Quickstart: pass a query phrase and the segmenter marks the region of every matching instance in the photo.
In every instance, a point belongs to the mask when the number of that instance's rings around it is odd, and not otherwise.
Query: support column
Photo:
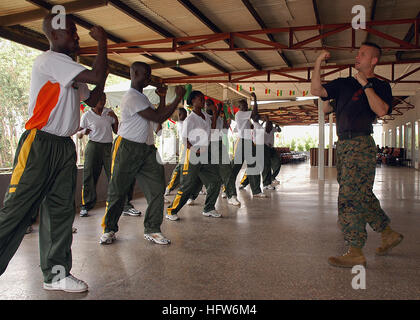
[[[329,142],[328,159],[328,167],[333,167],[333,113],[330,113],[329,116]]]
[[[324,138],[325,140],[324,131],[325,122],[324,113],[322,108],[324,103],[319,97],[318,102],[318,113],[319,135],[318,156],[318,180],[324,180],[325,176],[325,170],[324,168],[325,164],[324,153],[325,145]]]

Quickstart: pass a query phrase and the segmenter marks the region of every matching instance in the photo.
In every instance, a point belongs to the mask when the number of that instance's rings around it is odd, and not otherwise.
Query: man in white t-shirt
[[[258,119],[258,109],[256,96],[253,91],[252,96],[254,100],[254,106],[252,111],[248,111],[248,105],[246,100],[241,100],[239,103],[240,110],[235,115],[236,127],[238,131],[238,138],[235,144],[234,154],[234,158],[232,162],[232,172],[226,190],[227,195],[237,196],[236,187],[236,179],[238,174],[241,169],[244,162],[247,162],[247,168],[252,169],[247,171],[249,173],[248,178],[250,182],[252,192],[254,198],[268,198],[261,190],[260,185],[261,180],[260,173],[255,172],[257,164],[256,161],[256,147],[252,140],[251,118],[255,123]]]
[[[50,43],[50,49],[37,57],[33,65],[29,97],[29,119],[24,126],[26,130],[22,135],[16,152],[13,171],[9,187],[4,200],[4,206],[0,211],[0,275],[4,272],[7,266],[20,244],[35,212],[40,208],[39,245],[40,251],[40,264],[44,278],[44,290],[62,290],[68,292],[83,292],[88,290],[87,284],[71,275],[72,259],[71,247],[72,239],[72,226],[75,215],[75,191],[77,174],[75,145],[70,136],[76,133],[79,126],[81,100],[92,107],[96,105],[102,93],[107,73],[107,43],[106,34],[101,27],[93,27],[89,34],[98,42],[98,54],[91,71],[72,60],[71,55],[77,52],[79,46],[76,26],[69,16],[59,17],[65,20],[65,29],[54,29],[54,20],[56,15],[50,14],[43,20],[43,30]],[[96,88],[90,92],[85,83],[97,84]]]
[[[166,188],[165,195],[165,196],[170,195],[171,191],[173,190],[179,185],[180,181],[180,177],[182,164],[180,160],[172,172],[171,178]],[[177,126],[178,138],[181,143],[179,159],[182,159],[182,155],[185,150],[185,146],[182,143],[182,129],[184,121],[187,117],[187,113],[186,109],[182,108],[178,108],[178,117]]]
[[[89,210],[93,209],[96,203],[96,189],[97,183],[103,168],[109,183],[111,166],[111,153],[113,137],[113,132],[116,134],[118,130],[118,118],[110,108],[104,107],[106,102],[106,95],[103,93],[100,100],[96,106],[85,112],[82,116],[80,126],[77,137],[81,139],[85,135],[89,135],[89,140],[85,148],[84,153],[83,182],[81,196],[80,217],[87,217]],[[140,216],[141,212],[135,209],[130,202],[133,196],[134,188],[134,182],[128,193],[124,208],[123,214],[131,216]]]
[[[262,173],[263,183],[264,188],[271,189],[275,189],[275,186],[278,182],[276,178],[280,171],[281,167],[281,160],[274,146],[274,135],[277,130],[273,127],[273,123],[269,119],[268,115],[266,115],[265,118],[266,125],[264,133],[264,158],[264,169]]]
[[[125,196],[131,183],[136,179],[146,198],[148,205],[144,218],[144,238],[158,244],[167,245],[171,241],[163,236],[160,229],[163,218],[165,182],[163,165],[157,161],[158,155],[156,148],[150,138],[150,127],[153,122],[159,124],[167,120],[174,112],[185,93],[185,88],[181,86],[176,87],[176,98],[169,106],[161,107],[162,101],[166,94],[166,89],[158,88],[158,94],[161,99],[160,107],[155,109],[147,97],[143,93],[143,89],[149,84],[151,76],[151,67],[143,62],[135,62],[130,66],[131,87],[124,95],[121,104],[121,117],[117,137],[114,142],[112,154],[111,179],[108,188],[106,211],[102,221],[103,233],[100,239],[100,244],[111,244],[116,238],[115,234],[118,230],[118,224],[123,208]]]

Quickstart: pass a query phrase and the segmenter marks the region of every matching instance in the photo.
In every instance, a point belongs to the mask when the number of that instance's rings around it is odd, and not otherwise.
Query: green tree
[[[19,137],[24,130],[24,125],[28,118],[27,110],[29,98],[29,93],[31,73],[32,66],[35,59],[41,52],[37,50],[26,47],[7,40],[0,39],[0,112],[1,116],[0,127],[0,167],[11,167],[15,150],[17,146]]]

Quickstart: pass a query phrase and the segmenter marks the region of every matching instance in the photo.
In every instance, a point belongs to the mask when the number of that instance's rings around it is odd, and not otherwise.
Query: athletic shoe
[[[275,190],[275,187],[274,187],[270,185],[266,186],[265,187],[264,185],[263,190]]]
[[[170,214],[166,214],[166,218],[172,221],[173,221],[179,220],[179,216],[178,218],[177,214],[172,214],[174,215]]]
[[[195,201],[193,200],[195,199],[188,199],[187,203],[186,204],[190,206],[193,206]]]
[[[167,196],[171,194],[171,192],[168,188],[167,190],[166,188],[165,193],[164,195]]]
[[[227,194],[225,192],[221,192],[223,193],[221,194],[222,198],[227,198]]]
[[[140,216],[141,214],[142,213],[134,208],[129,208],[131,209],[125,210],[122,212],[124,215],[135,216]]]
[[[113,231],[111,231],[107,233],[103,233],[100,239],[100,244],[112,244],[114,240],[116,240],[115,232]]]
[[[67,292],[72,293],[79,293],[84,292],[88,290],[88,284],[83,281],[78,279],[71,275],[68,276],[56,282],[52,283],[44,283],[42,287],[46,290],[58,290]]]
[[[221,216],[222,215],[215,210],[212,210],[208,212],[203,212],[202,214],[207,217],[209,217],[220,218]]]
[[[148,234],[144,234],[144,238],[149,241],[153,242],[157,244],[166,245],[171,243],[171,241],[163,236],[162,233],[150,233]]]
[[[88,211],[85,209],[81,209],[80,213],[80,217],[84,217],[88,216]]]
[[[236,196],[232,196],[232,197],[228,199],[228,204],[230,204],[236,206],[240,206],[241,204],[237,199],[237,197]]]
[[[277,180],[273,180],[271,184],[271,185],[275,186],[273,185],[276,185],[280,184],[280,181]]]
[[[255,198],[267,198],[269,197],[265,194],[263,193],[259,193],[252,196]]]

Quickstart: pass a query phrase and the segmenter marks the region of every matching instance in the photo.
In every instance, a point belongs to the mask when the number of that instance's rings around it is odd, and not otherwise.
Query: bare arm
[[[332,113],[334,111],[332,106],[331,105],[328,101],[325,101],[323,104],[323,112],[326,114]]]
[[[251,95],[254,101],[254,105],[251,115],[251,119],[255,120],[253,121],[258,121],[259,119],[258,111],[257,98],[254,92],[252,92]]]
[[[379,117],[385,116],[388,112],[389,108],[389,105],[382,100],[376,93],[373,88],[368,88],[364,90],[366,95],[367,96],[370,107],[375,114]],[[365,86],[368,82],[367,78],[363,73],[359,72],[354,76],[356,80],[360,83],[361,86]]]
[[[330,52],[323,50],[316,60],[313,73],[312,75],[311,84],[311,94],[315,96],[323,97],[327,97],[328,95],[327,91],[325,89],[322,85],[320,73],[321,68],[321,64],[322,62],[330,57]]]
[[[140,116],[141,116],[146,119],[157,123],[162,123],[168,119],[174,112],[183,97],[185,93],[185,88],[182,86],[177,86],[175,90],[177,95],[177,96],[173,102],[169,105],[163,108],[154,109],[150,108],[148,108],[142,111],[138,112]]]
[[[98,54],[95,59],[92,70],[85,70],[80,73],[73,79],[77,82],[96,84],[98,85],[105,82],[107,67],[107,36],[103,28],[98,26],[94,26],[89,33],[92,38],[98,41]]]

